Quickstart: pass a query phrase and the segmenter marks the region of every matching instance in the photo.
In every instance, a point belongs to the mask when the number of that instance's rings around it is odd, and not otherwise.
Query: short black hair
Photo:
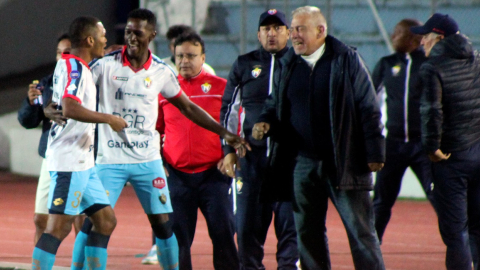
[[[195,30],[192,27],[187,25],[181,24],[177,25],[170,26],[166,34],[167,39],[170,41],[173,39],[175,39],[181,35],[185,33],[189,33],[193,32],[194,34]]]
[[[88,36],[93,34],[97,24],[100,20],[98,18],[90,16],[83,16],[75,19],[70,25],[69,30],[69,34],[72,48],[76,48],[81,46],[82,41]]]
[[[129,12],[127,20],[131,18],[135,19],[146,20],[147,22],[147,24],[151,25],[154,30],[156,28],[157,20],[155,14],[151,11],[147,9],[142,8],[138,8]]]
[[[71,40],[69,35],[68,33],[64,33],[57,38],[57,43],[61,42],[62,40],[66,40],[65,39],[70,41]]]
[[[186,42],[190,42],[196,46],[199,44],[201,45],[202,53],[203,54],[205,54],[205,45],[203,39],[195,32],[188,32],[190,33],[185,33],[177,37],[174,44],[174,47],[181,45]]]

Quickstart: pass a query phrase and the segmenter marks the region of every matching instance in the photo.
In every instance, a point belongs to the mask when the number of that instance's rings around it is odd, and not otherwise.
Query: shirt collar
[[[68,53],[62,53],[62,59],[68,60],[69,59],[75,59],[79,61],[83,64],[90,70],[90,68],[88,64],[81,58],[72,54],[71,54],[67,52]]]
[[[178,76],[178,79],[181,80],[190,81],[190,82],[195,80],[203,78],[207,72],[203,69],[203,66],[200,72],[200,73],[193,77],[187,80],[188,79],[183,78],[180,74],[179,72]]]
[[[137,69],[132,66],[127,57],[126,51],[126,47],[128,46],[125,45],[122,50],[122,60],[123,66],[129,66],[132,70],[137,71],[138,71]],[[150,50],[149,51],[149,56],[147,60],[143,65],[142,68],[145,68],[143,69],[148,70],[151,65],[152,61],[152,54]]]
[[[314,69],[313,68],[318,60],[319,60],[324,53],[325,51],[325,43],[323,43],[315,52],[310,55],[306,56],[302,55],[301,56],[307,63],[312,69]]]

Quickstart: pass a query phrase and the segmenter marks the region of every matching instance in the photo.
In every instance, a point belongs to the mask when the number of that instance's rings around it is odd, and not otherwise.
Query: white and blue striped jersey
[[[46,153],[47,165],[49,171],[83,171],[94,167],[94,155],[93,151],[95,124],[82,122],[72,119],[68,119],[65,125],[61,126],[55,123],[52,126],[49,133],[48,144]],[[90,70],[87,63],[80,58],[69,54],[64,54],[61,59],[57,62],[53,77],[53,91],[52,102],[56,102],[61,107],[63,98],[72,98],[79,102],[84,108],[94,111],[96,106],[96,90]]]
[[[162,61],[156,56],[150,53],[149,58],[142,68],[135,70],[128,61],[124,46],[123,50],[114,52],[101,59],[91,63],[91,68],[99,93],[98,112],[117,115],[127,120],[128,127],[117,133],[107,126],[98,125],[98,149],[96,161],[99,164],[132,164],[152,161],[160,158],[160,136],[156,129],[156,125],[158,114],[158,94],[166,98],[172,98],[180,96],[181,90],[177,79],[173,71]]]

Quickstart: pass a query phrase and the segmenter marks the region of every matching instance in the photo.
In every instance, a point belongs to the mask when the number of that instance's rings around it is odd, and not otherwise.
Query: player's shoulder
[[[122,55],[121,50],[117,50],[105,55],[104,57],[95,59],[90,62],[89,64],[90,68],[94,68],[98,66],[105,65],[110,65],[121,64],[122,59]]]
[[[152,53],[152,61],[151,65],[155,72],[156,72],[161,75],[166,75],[164,74],[176,76],[175,75],[175,73],[171,67],[163,60],[159,57]]]

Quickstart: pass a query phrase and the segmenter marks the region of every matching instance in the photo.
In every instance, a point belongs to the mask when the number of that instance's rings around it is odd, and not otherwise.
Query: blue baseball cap
[[[446,37],[455,34],[459,31],[458,24],[447,14],[434,13],[423,26],[415,26],[410,28],[411,32],[415,34],[424,35],[432,32],[443,35]]]
[[[283,25],[288,26],[285,15],[284,13],[275,9],[269,9],[260,15],[259,23],[259,27],[263,25],[268,21],[270,21],[273,19],[277,21]]]

